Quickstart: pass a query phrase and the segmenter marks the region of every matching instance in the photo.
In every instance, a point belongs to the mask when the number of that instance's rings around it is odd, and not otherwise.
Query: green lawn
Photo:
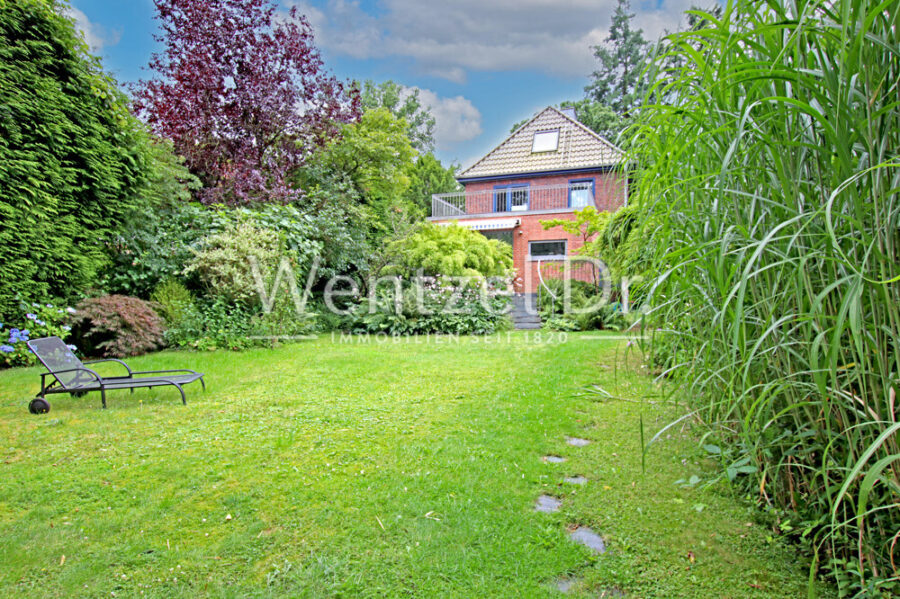
[[[639,415],[649,436],[672,418],[672,409],[634,402],[599,402],[582,389],[593,382],[624,398],[656,397],[633,357],[629,366],[621,361],[624,343],[575,334],[563,343],[515,333],[486,339],[464,338],[456,342],[346,343],[329,337],[276,349],[231,353],[160,353],[132,360],[139,369],[191,367],[208,373],[208,392],[191,384],[186,408],[174,390],[111,392],[108,411],[99,410],[99,397],[50,396],[52,413],[32,417],[25,407],[38,388],[38,368],[0,372],[0,597],[282,597],[357,596],[527,597],[562,596],[554,584],[561,576],[579,579],[568,596],[596,597],[617,589],[636,597],[804,597],[807,571],[795,548],[784,547],[725,490],[679,488],[674,481],[703,473],[693,442],[678,429],[652,449],[642,475]],[[605,537],[610,550],[600,557],[567,540],[566,529],[577,524],[591,526]],[[534,513],[533,504],[542,492],[564,499],[556,514]],[[566,434],[592,439],[594,443],[580,449],[565,444]],[[581,487],[563,483],[563,476],[578,474],[591,480]],[[543,463],[546,454],[568,456],[566,464]]]

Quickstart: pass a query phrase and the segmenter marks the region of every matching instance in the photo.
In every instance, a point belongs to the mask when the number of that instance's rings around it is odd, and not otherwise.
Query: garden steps
[[[511,313],[515,329],[520,330],[533,330],[541,328],[542,322],[537,307],[537,295],[534,293],[518,293],[513,296],[513,309]]]

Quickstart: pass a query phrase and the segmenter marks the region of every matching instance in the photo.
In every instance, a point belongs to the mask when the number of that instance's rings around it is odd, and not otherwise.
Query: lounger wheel
[[[45,398],[41,397],[35,397],[29,404],[28,409],[31,414],[42,414],[50,412],[50,404]]]

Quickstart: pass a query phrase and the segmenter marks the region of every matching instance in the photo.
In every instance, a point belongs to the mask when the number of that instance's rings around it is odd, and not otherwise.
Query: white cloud
[[[378,21],[360,8],[358,2],[351,0],[328,0],[324,11],[307,0],[288,0],[284,3],[289,7],[296,6],[301,14],[305,15],[314,31],[316,43],[340,54],[356,58],[367,58],[376,53],[383,57],[384,52],[375,49],[381,43],[382,34]]]
[[[377,17],[367,13],[356,0],[321,0],[314,5],[311,0],[288,0],[288,4],[297,5],[308,17],[315,30],[318,43],[334,52],[356,58],[402,57],[412,59],[420,72],[463,83],[468,71],[539,70],[562,77],[585,77],[596,67],[591,47],[604,41],[616,0],[444,0],[437,2],[418,0],[382,0]],[[643,10],[636,1],[631,11],[636,13],[636,25],[643,28],[647,39],[655,39],[667,29],[674,30],[682,20],[682,13],[692,5],[692,0],[664,0],[657,8]]]
[[[435,120],[434,138],[437,149],[442,150],[450,149],[459,143],[473,139],[482,134],[482,116],[479,110],[467,98],[460,96],[449,98],[442,98],[431,90],[419,88],[406,88],[410,90],[418,90],[421,103],[428,108]]]
[[[73,6],[65,8],[64,14],[74,20],[76,29],[81,32],[92,53],[97,53],[106,46],[113,46],[117,44],[121,37],[121,33],[117,31],[108,31],[103,27],[90,21],[85,13]]]

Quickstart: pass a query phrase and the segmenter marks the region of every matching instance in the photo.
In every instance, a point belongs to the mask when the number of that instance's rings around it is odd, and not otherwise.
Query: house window
[[[489,239],[495,239],[511,246],[513,246],[513,241],[514,237],[512,229],[507,229],[503,230],[478,230],[482,235]]]
[[[554,241],[533,241],[529,242],[529,259],[540,259],[544,260],[551,259],[563,259],[566,257],[567,243],[565,240],[556,240]]]
[[[557,151],[558,147],[559,133],[559,129],[547,131],[539,131],[534,134],[532,150],[533,153],[544,152],[552,152]]]
[[[499,185],[494,187],[494,212],[521,211],[528,210],[529,194],[529,188],[528,184],[516,184],[512,185]]]
[[[573,180],[569,181],[569,206],[575,209],[579,209],[595,205],[594,188],[594,179],[585,179],[583,180]]]

